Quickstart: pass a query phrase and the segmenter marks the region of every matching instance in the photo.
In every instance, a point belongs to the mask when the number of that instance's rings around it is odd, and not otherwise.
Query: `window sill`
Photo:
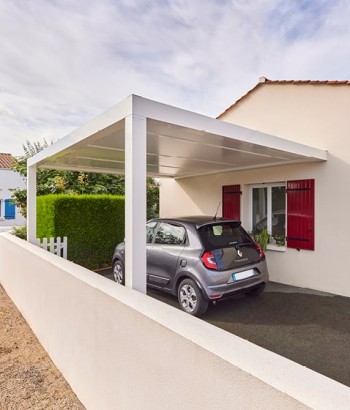
[[[280,252],[285,252],[286,250],[286,246],[279,246],[272,244],[268,244],[267,246],[267,250],[275,251]]]

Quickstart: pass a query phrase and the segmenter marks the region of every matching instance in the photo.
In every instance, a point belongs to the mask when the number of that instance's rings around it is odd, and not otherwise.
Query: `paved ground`
[[[263,294],[255,298],[241,296],[218,303],[214,306],[210,306],[207,312],[201,319],[254,343],[262,347],[279,354],[344,384],[350,387],[350,299],[320,292],[278,284],[270,282]],[[149,290],[149,295],[168,304],[178,307],[176,298],[154,290]],[[111,270],[99,272],[111,279]]]

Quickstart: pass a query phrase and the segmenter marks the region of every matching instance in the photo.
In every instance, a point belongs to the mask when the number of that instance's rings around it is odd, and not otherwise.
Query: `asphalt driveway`
[[[221,328],[264,348],[281,355],[350,387],[350,298],[348,298],[281,285],[271,282],[262,295],[255,297],[239,296],[210,306],[206,314],[201,318],[205,321]],[[148,295],[178,308],[177,299],[158,291],[149,290]],[[111,270],[101,272],[106,277],[111,278]]]

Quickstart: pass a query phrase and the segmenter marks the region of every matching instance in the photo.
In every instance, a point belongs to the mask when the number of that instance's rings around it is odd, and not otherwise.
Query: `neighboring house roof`
[[[0,153],[0,169],[11,169],[15,159],[11,154],[7,153]]]
[[[258,88],[263,85],[270,84],[283,84],[308,85],[350,85],[350,81],[346,80],[342,81],[328,80],[270,80],[265,77],[260,77],[258,84],[241,97],[236,101],[217,117],[218,119],[244,99]]]

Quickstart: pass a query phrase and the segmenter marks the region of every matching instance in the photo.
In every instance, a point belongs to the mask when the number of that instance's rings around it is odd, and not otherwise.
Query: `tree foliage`
[[[64,193],[73,195],[84,194],[102,194],[125,195],[125,177],[121,175],[117,175],[97,173],[90,173],[74,171],[53,170],[40,168],[37,171],[37,195],[58,194]],[[41,151],[49,145],[44,138],[43,142],[31,142],[28,140],[22,145],[25,155],[17,157],[12,169],[25,178],[27,177],[27,160],[34,155]],[[147,218],[158,216],[159,208],[159,187],[155,180],[151,178],[147,178]],[[22,215],[26,217],[27,211],[27,189],[14,189],[12,197],[13,201],[20,207]]]

